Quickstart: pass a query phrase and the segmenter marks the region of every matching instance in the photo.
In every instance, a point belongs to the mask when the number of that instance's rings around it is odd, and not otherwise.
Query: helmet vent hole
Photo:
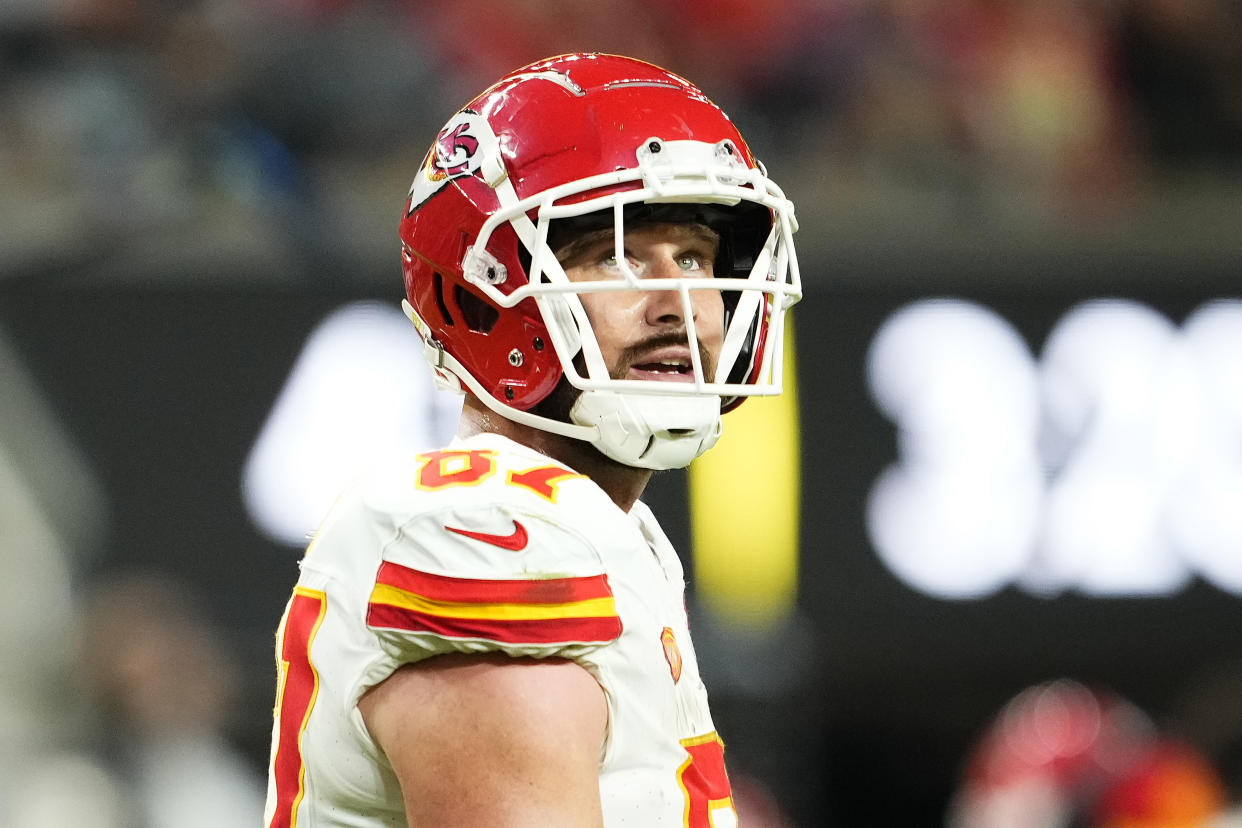
[[[442,274],[438,271],[433,274],[434,286],[434,294],[437,307],[443,318],[444,324],[452,327],[455,323],[449,312],[444,295],[444,280]]]
[[[490,332],[499,320],[499,311],[460,285],[455,285],[454,290],[454,298],[461,314],[462,319],[467,328],[473,332],[485,334]]]

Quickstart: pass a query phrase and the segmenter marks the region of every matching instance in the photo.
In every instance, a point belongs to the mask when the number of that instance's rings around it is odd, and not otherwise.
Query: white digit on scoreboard
[[[898,427],[898,459],[876,479],[868,504],[868,528],[878,555],[900,579],[927,593],[949,598],[984,596],[1012,582],[1039,595],[1071,588],[1097,595],[1159,595],[1175,593],[1196,573],[1226,590],[1242,593],[1242,438],[1242,300],[1222,300],[1204,305],[1180,327],[1142,303],[1118,299],[1090,300],[1070,310],[1051,331],[1038,362],[1012,326],[995,312],[971,302],[935,299],[917,302],[898,311],[877,331],[868,358],[868,380],[877,405]]]

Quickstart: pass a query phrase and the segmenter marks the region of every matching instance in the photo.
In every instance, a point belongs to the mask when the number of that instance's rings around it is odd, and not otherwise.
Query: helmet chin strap
[[[622,394],[615,391],[589,390],[581,393],[570,412],[570,419],[578,425],[594,427],[598,436],[589,440],[602,454],[624,465],[659,470],[684,467],[715,444],[722,431],[720,400],[715,396],[704,397],[644,394]]]

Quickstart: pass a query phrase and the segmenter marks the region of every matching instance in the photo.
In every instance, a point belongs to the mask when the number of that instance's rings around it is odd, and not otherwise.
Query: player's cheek
[[[720,292],[711,290],[694,291],[695,297],[695,318],[699,337],[708,345],[719,344],[723,339],[725,312],[723,298]]]

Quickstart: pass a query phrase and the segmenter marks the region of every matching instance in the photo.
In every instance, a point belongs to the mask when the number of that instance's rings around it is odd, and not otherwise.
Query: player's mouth
[[[630,365],[628,374],[631,379],[671,382],[694,382],[693,364],[688,349],[679,349],[675,351],[670,350],[644,355]]]

